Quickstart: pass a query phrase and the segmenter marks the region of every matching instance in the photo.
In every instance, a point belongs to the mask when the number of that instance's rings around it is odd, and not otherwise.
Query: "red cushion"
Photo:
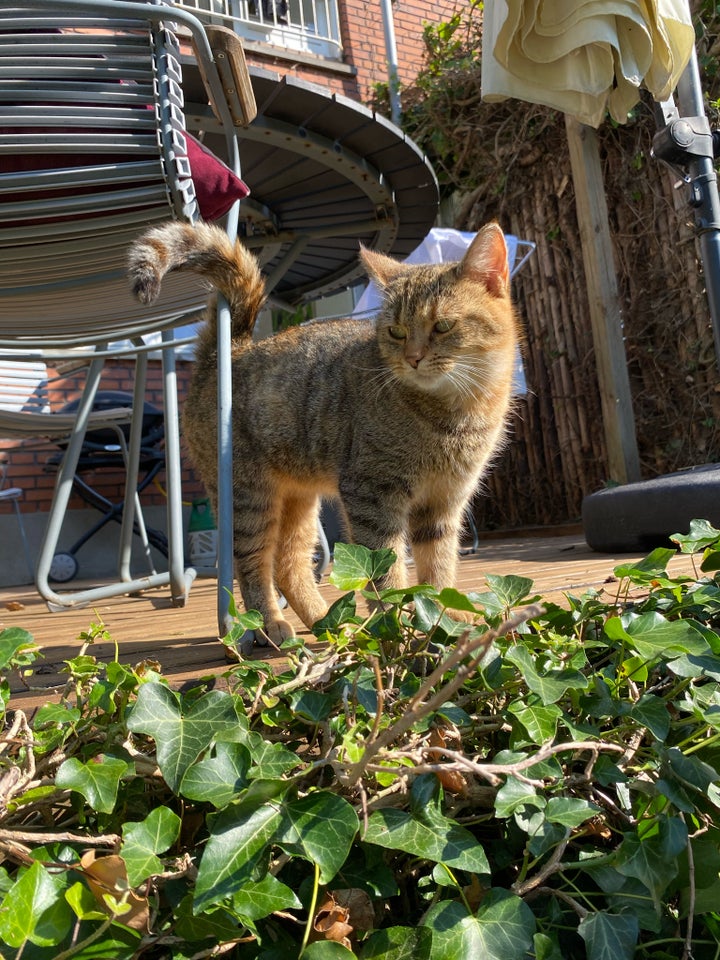
[[[191,135],[186,133],[187,154],[201,217],[207,221],[218,219],[228,212],[234,201],[246,197],[250,191],[246,184],[222,161]],[[60,159],[41,154],[7,155],[2,163],[5,173],[47,169],[59,162],[68,167],[103,164],[113,160],[112,156],[96,155],[66,155]],[[72,187],[56,190],[47,190],[33,194],[38,200],[72,195]],[[9,128],[0,128],[0,133],[11,132]],[[128,160],[133,158],[120,156],[114,159]],[[13,196],[7,196],[6,201],[11,201]],[[103,191],[98,185],[97,192]]]
[[[250,191],[247,185],[223,162],[191,135],[186,134],[188,159],[190,166],[197,199],[202,218],[207,221],[215,220],[225,215],[236,200],[245,198]]]

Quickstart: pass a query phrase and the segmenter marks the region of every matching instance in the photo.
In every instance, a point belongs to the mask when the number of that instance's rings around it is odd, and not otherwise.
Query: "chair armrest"
[[[246,62],[242,43],[238,35],[227,27],[207,25],[206,35],[214,57],[217,71],[222,81],[227,104],[235,126],[248,126],[257,115],[257,107]],[[215,106],[203,59],[193,37],[193,52],[215,116],[222,122],[222,118]]]

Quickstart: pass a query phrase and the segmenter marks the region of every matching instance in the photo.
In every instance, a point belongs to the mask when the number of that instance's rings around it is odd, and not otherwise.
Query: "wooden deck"
[[[28,689],[15,677],[11,683],[13,692],[12,707],[31,709],[57,696],[57,688],[64,683],[63,662],[77,655],[81,645],[79,634],[100,619],[118,645],[120,663],[134,664],[146,659],[156,660],[173,685],[179,686],[194,678],[223,672],[227,668],[224,646],[218,642],[216,622],[216,585],[214,580],[196,580],[184,608],[172,608],[166,589],[151,590],[140,596],[113,598],[89,608],[51,613],[32,587],[0,589],[0,629],[17,625],[29,631],[44,653],[27,681]],[[612,591],[612,571],[623,560],[640,559],[641,554],[607,555],[591,552],[580,534],[547,537],[531,537],[482,541],[477,553],[461,558],[458,585],[461,590],[485,589],[484,573],[530,577],[543,598],[562,603],[566,593],[579,594],[591,587]],[[114,643],[99,642],[89,651],[104,662],[114,658]],[[692,573],[690,558],[678,556],[671,563],[672,571]],[[340,594],[325,578],[321,587],[330,602]],[[280,656],[267,648],[256,651],[257,658],[269,659]],[[295,619],[297,632],[306,632]]]

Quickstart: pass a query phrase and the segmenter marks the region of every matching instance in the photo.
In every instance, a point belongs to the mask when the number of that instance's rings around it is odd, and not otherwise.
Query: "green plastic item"
[[[188,532],[191,533],[217,529],[209,498],[198,498],[192,502],[188,528]]]

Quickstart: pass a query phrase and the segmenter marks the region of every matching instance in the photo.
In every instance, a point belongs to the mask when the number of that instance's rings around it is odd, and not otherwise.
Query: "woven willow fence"
[[[609,475],[575,201],[563,116],[552,111],[516,101],[487,105],[480,100],[478,20],[456,32],[454,54],[443,63],[444,81],[406,93],[411,133],[427,149],[449,194],[455,190],[454,227],[472,231],[496,217],[505,231],[535,242],[538,248],[514,281],[514,295],[525,330],[523,353],[528,393],[517,398],[510,439],[475,503],[476,518],[481,530],[555,524],[579,519],[582,497],[614,481]],[[607,121],[598,132],[617,274],[642,476],[648,478],[696,464],[720,460],[720,385],[700,262],[685,192],[672,188],[676,177],[649,156],[655,125],[650,103],[640,105],[629,125],[616,126]]]

